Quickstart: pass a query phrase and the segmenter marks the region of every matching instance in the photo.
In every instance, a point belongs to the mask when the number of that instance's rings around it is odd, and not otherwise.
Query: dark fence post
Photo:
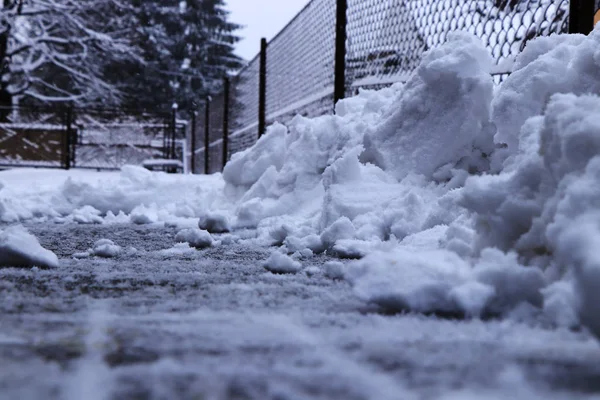
[[[261,41],[260,54],[259,77],[259,93],[258,116],[258,135],[259,139],[265,132],[266,128],[266,101],[267,79],[267,42],[266,38],[262,38]]]
[[[170,159],[175,159],[175,142],[177,126],[177,113],[178,107],[177,103],[173,103],[172,108],[172,126],[171,133],[170,154]]]
[[[205,101],[205,115],[204,145],[205,143],[204,150],[204,173],[207,174],[209,173],[209,162],[210,150],[209,146],[210,134],[210,98],[208,95]]]
[[[336,13],[336,25],[335,48],[335,67],[334,90],[334,107],[337,102],[345,97],[346,85],[345,78],[346,66],[346,55],[347,23],[347,0],[337,0]]]
[[[65,140],[63,148],[64,153],[63,156],[64,168],[68,171],[71,167],[72,147],[72,135],[73,113],[73,107],[70,103],[67,107],[65,114]]]
[[[193,174],[195,173],[195,169],[196,141],[196,133],[197,135],[196,126],[196,121],[197,113],[195,103],[191,114],[191,144],[190,142],[191,150],[191,161],[190,159],[191,167],[191,173]]]
[[[164,159],[168,159],[168,137],[170,133],[170,122],[166,115],[162,118],[164,118],[163,123],[164,121],[163,136],[163,145],[162,149],[163,153],[163,157]]]
[[[230,87],[230,83],[229,78],[224,78],[224,95],[223,128],[223,138],[222,151],[223,169],[228,161],[228,146],[229,124],[229,109]]]
[[[569,29],[569,33],[579,33],[587,35],[594,29],[595,0],[570,0]]]

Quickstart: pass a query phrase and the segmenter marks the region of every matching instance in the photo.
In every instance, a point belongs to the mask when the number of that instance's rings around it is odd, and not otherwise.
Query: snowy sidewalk
[[[329,279],[320,271],[313,274],[273,275],[260,266],[270,253],[268,249],[235,244],[198,251],[164,252],[173,246],[176,229],[128,225],[45,225],[28,226],[44,246],[60,256],[61,268],[49,270],[0,269],[0,399],[111,399],[172,398],[241,399],[342,399],[587,398],[586,394],[600,391],[600,349],[589,336],[561,330],[546,330],[509,321],[451,321],[415,315],[386,316],[356,298],[347,282]],[[92,258],[74,261],[69,255],[84,250],[101,237],[112,240],[125,250],[114,259]],[[322,266],[328,257],[316,255],[305,260],[305,265]]]

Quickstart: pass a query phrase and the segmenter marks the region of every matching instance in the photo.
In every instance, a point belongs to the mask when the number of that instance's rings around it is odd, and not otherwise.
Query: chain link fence
[[[218,172],[232,154],[251,146],[265,130],[259,121],[288,123],[294,115],[317,116],[333,112],[334,94],[339,92],[336,87],[336,74],[342,74],[343,92],[347,96],[357,93],[361,88],[375,89],[406,81],[419,64],[424,52],[445,42],[449,33],[456,31],[468,31],[480,38],[496,62],[492,75],[498,84],[511,72],[515,58],[530,40],[536,37],[569,32],[570,16],[577,16],[578,32],[591,30],[595,10],[600,9],[600,0],[312,0],[268,45],[264,54],[259,54],[232,79],[230,114],[223,118],[223,102],[218,96],[210,101],[210,123],[209,152],[210,168],[201,168],[195,163],[194,172]],[[336,13],[341,3],[346,10],[342,31],[345,35],[343,66],[336,65],[336,37],[339,41],[340,20]],[[228,137],[229,145],[227,154],[220,153],[219,147]],[[195,153],[199,158],[205,158],[201,144]],[[223,131],[223,119],[228,121],[228,131]],[[205,127],[197,127],[196,137],[201,130]],[[261,69],[261,59],[266,61]]]

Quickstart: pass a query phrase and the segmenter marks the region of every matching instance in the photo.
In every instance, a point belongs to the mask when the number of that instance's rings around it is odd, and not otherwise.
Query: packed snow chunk
[[[374,248],[378,246],[381,242],[376,239],[371,241],[367,241],[356,239],[339,239],[327,253],[339,258],[354,259],[359,259],[372,252]]]
[[[519,264],[516,253],[504,253],[497,249],[489,248],[483,250],[480,258],[473,271],[477,281],[493,288],[494,293],[486,308],[486,312],[494,314],[505,314],[524,302],[540,308],[543,304],[543,297],[541,291],[547,284],[542,271],[536,267],[525,267]]]
[[[349,179],[352,171],[345,173],[345,166],[359,167],[358,159],[365,131],[381,116],[380,110],[364,112],[365,111],[342,116],[323,116],[311,119],[298,116],[288,123],[288,128],[266,134],[267,138],[271,134],[282,135],[282,141],[275,142],[284,146],[272,149],[266,148],[261,143],[249,149],[240,156],[240,162],[244,160],[248,163],[247,167],[240,166],[243,170],[255,168],[254,160],[262,158],[263,153],[280,153],[282,164],[275,162],[261,169],[256,181],[241,182],[226,172],[223,176],[227,182],[226,194],[233,193],[232,197],[239,198],[236,208],[236,227],[245,228],[257,228],[264,220],[285,215],[300,220],[318,219],[323,205],[325,170],[347,155],[348,164],[340,165],[338,172],[341,178]],[[320,233],[321,227],[314,226],[312,233]]]
[[[237,215],[236,228],[255,228],[260,222],[263,218],[265,213],[264,210],[264,206],[265,200],[258,198],[253,198],[243,203],[238,207],[237,211]]]
[[[107,224],[123,224],[128,223],[130,222],[130,218],[123,211],[119,211],[118,214],[115,215],[112,211],[108,211],[105,218],[104,219],[104,223]]]
[[[464,169],[473,169],[482,162],[493,149],[494,128],[490,122],[491,104],[493,93],[493,82],[489,72],[492,64],[492,59],[479,39],[467,33],[458,32],[449,34],[447,43],[426,52],[420,65],[399,93],[386,120],[364,137],[365,152],[361,158],[365,161],[371,161],[400,180],[412,172],[431,179],[440,167],[448,168],[456,165]],[[478,169],[487,169],[485,162]]]
[[[298,250],[298,255],[303,258],[309,258],[313,256],[314,256],[314,254],[312,250],[308,248],[306,248],[299,251]]]
[[[557,326],[569,328],[575,328],[580,325],[579,321],[578,310],[577,296],[574,290],[574,283],[570,280],[562,280],[553,283],[541,291],[544,297],[543,314],[548,320]]]
[[[302,268],[301,263],[294,260],[290,257],[286,255],[276,251],[271,254],[271,256],[264,262],[263,267],[269,271],[274,273],[285,274],[289,273],[292,274],[299,272]]]
[[[442,242],[444,248],[454,252],[464,258],[471,256],[474,252],[474,244],[476,236],[476,232],[471,227],[467,225],[469,223],[464,221],[456,221],[449,226]]]
[[[329,261],[324,264],[324,273],[327,278],[333,279],[340,280],[344,278],[344,268],[345,268],[343,263],[338,261]]]
[[[274,240],[273,245],[278,246],[282,245],[286,239],[294,230],[290,225],[286,224],[282,224],[275,227],[269,231],[269,236]]]
[[[465,313],[450,295],[452,290],[468,281],[470,273],[470,266],[453,252],[442,250],[435,250],[416,252],[400,247],[390,251],[373,253],[358,261],[353,262],[346,267],[345,278],[351,282],[356,293],[363,299],[374,303],[390,311],[399,312],[407,311],[420,312]],[[471,310],[476,307],[472,304],[468,304]]]
[[[197,252],[197,248],[192,247],[187,243],[183,242],[181,243],[177,243],[171,248],[158,251],[161,255],[169,257],[174,256],[179,256]]]
[[[91,206],[87,205],[73,211],[73,221],[82,224],[99,224],[103,223],[103,218],[100,216],[102,212]]]
[[[555,94],[546,106],[545,115],[529,119],[522,128],[519,140],[519,151],[501,174],[469,178],[463,192],[462,204],[476,214],[478,237],[478,248],[497,247],[505,251],[516,250],[525,263],[540,262],[554,256],[559,236],[578,216],[600,209],[600,156],[600,98],[591,95],[577,96],[570,94]],[[559,276],[570,267],[569,262],[556,263]]]
[[[177,233],[175,238],[176,242],[183,243],[187,243],[191,246],[199,249],[213,246],[213,239],[211,235],[207,230],[197,229],[186,229],[182,230]]]
[[[600,94],[600,74],[598,54],[598,46],[600,42],[600,28],[596,27],[595,31],[587,37],[582,35],[553,35],[549,37],[538,37],[528,42],[523,52],[518,55],[512,72],[499,88],[493,102],[492,118],[498,129],[495,139],[497,143],[507,144],[507,155],[514,155],[519,149],[519,132],[525,121],[531,117],[542,114],[551,96],[556,93],[569,93],[580,94],[593,93]]]
[[[89,258],[92,254],[92,250],[90,249],[89,251],[81,252],[77,252],[73,254],[72,255],[73,258],[78,259],[84,259]]]
[[[116,245],[114,242],[108,239],[101,239],[95,242],[92,250],[92,254],[99,257],[110,258],[116,257],[120,254],[122,250],[121,246]]]
[[[211,233],[227,233],[231,231],[231,225],[227,216],[223,213],[215,212],[200,217],[198,223],[199,229],[205,230]]]
[[[31,234],[22,226],[16,225],[7,228],[0,232],[0,267],[32,267],[34,266],[46,268],[52,268],[60,266],[57,256],[53,252],[43,248],[40,244],[36,237]]]
[[[598,307],[600,303],[600,255],[598,251],[600,247],[600,208],[593,213],[589,213],[576,219],[559,235],[557,244],[559,256],[562,262],[568,261],[572,264],[575,281],[576,304],[581,323],[586,327],[600,340],[600,313]]]
[[[131,212],[130,216],[130,220],[132,223],[141,225],[148,224],[152,224],[158,222],[158,214],[155,204],[148,207],[143,204],[135,207]]]
[[[282,167],[285,155],[285,139],[287,132],[287,128],[283,125],[277,123],[268,127],[266,134],[261,136],[254,146],[241,152],[235,153],[225,167],[223,171],[223,178],[228,185],[228,190],[234,190],[233,187],[242,187],[246,189],[250,188],[264,173],[269,167],[274,166],[278,171]]]
[[[342,239],[350,239],[354,238],[355,234],[355,229],[351,221],[346,217],[341,217],[328,227],[324,230],[320,237],[321,241],[325,248],[330,248],[338,241]]]
[[[308,249],[315,253],[322,253],[325,249],[322,241],[320,236],[315,234],[310,234],[304,237],[290,236],[286,237],[283,243],[286,248],[289,252],[303,251],[304,249]]]
[[[494,287],[486,284],[475,281],[470,281],[453,288],[450,292],[450,297],[458,306],[464,312],[467,317],[480,317],[494,295],[495,291]]]

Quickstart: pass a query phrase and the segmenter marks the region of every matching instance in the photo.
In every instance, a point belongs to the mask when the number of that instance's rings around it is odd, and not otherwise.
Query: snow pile
[[[0,231],[0,267],[37,267],[52,268],[60,266],[57,256],[52,252],[43,248],[35,236],[31,235],[24,227],[17,225],[12,226]]]
[[[231,226],[228,216],[221,212],[215,212],[215,213],[204,215],[200,217],[198,223],[198,227],[211,233],[226,233],[231,231]]]
[[[572,324],[572,308],[578,308],[582,321],[600,336],[600,317],[595,308],[600,287],[600,258],[595,254],[600,236],[600,99],[600,29],[598,28],[588,37],[578,35],[547,38],[534,41],[519,59],[517,72],[512,75],[500,89],[494,103],[494,118],[498,127],[497,140],[505,140],[508,145],[505,153],[500,153],[497,162],[503,162],[500,172],[496,175],[469,178],[464,193],[463,205],[476,213],[477,249],[492,246],[505,250],[515,249],[523,262],[541,267],[550,281],[575,279],[576,284],[575,297],[561,285],[554,285],[546,290],[548,312],[565,323]],[[564,312],[558,312],[556,304],[562,304]]]
[[[344,264],[338,261],[329,261],[324,264],[324,272],[325,276],[331,279],[344,279],[344,268],[345,270]]]
[[[451,170],[457,166],[482,170],[487,169],[483,155],[493,150],[491,135],[493,129],[490,123],[490,107],[493,91],[493,84],[489,74],[492,64],[491,57],[477,38],[465,33],[453,33],[448,36],[449,44],[432,50],[425,54],[420,65],[393,102],[389,114],[384,116],[385,121],[365,136],[365,151],[362,156],[363,161],[371,161],[398,179],[402,179],[410,173],[420,174],[428,178],[449,179]]]
[[[373,249],[369,243],[387,241],[392,235],[399,239],[445,223],[449,224],[461,213],[449,191],[463,183],[469,172],[488,170],[487,156],[493,149],[490,113],[493,85],[489,72],[491,61],[484,47],[476,40],[465,34],[454,34],[447,45],[428,54],[420,68],[407,83],[378,91],[367,91],[339,103],[335,115],[311,119],[296,117],[288,127],[274,125],[259,141],[256,146],[236,155],[226,167],[223,176],[227,183],[226,192],[237,197],[236,227],[257,227],[260,233],[285,245],[291,253],[308,247],[313,252],[331,250],[344,257],[360,257]]]
[[[332,277],[345,276],[362,298],[397,311],[447,312],[473,316],[522,314],[530,306],[556,323],[573,327],[577,308],[585,323],[600,332],[588,314],[600,283],[600,258],[596,259],[594,241],[600,237],[600,159],[600,100],[592,94],[600,94],[600,27],[591,36],[567,35],[532,40],[516,61],[515,72],[496,90],[489,75],[491,60],[481,43],[465,34],[450,35],[448,43],[425,54],[421,65],[405,85],[365,92],[337,104],[336,115],[310,119],[296,117],[288,127],[273,125],[254,147],[234,156],[225,169],[226,193],[237,198],[234,227],[257,227],[259,242],[275,245],[290,253],[306,250],[362,259],[345,266],[325,267]]]
[[[288,273],[297,273],[302,269],[302,265],[288,256],[279,252],[275,251],[270,256],[264,263],[264,268],[271,272],[283,274]]]
[[[600,93],[600,73],[595,65],[596,49],[598,38],[597,30],[588,37],[581,35],[553,35],[549,37],[541,37],[529,42],[517,59],[510,77],[505,81],[493,102],[492,118],[497,128],[496,142],[507,144],[507,151],[497,153],[496,168],[502,168],[501,161],[507,156],[519,153],[521,129],[529,118],[543,113],[551,96],[557,93],[571,93],[575,94]]]
[[[185,229],[178,232],[175,238],[176,242],[181,243],[186,243],[190,246],[199,249],[209,247],[213,245],[213,239],[209,232],[205,230],[197,229]]]
[[[310,119],[297,116],[287,127],[277,124],[271,126],[254,147],[234,155],[223,171],[223,177],[226,183],[225,193],[237,199],[236,227],[260,227],[266,232],[280,227],[289,220],[288,233],[294,233],[298,230],[314,234],[319,230],[320,214],[324,195],[323,174],[327,167],[347,154],[352,152],[356,158],[362,149],[362,143],[365,132],[379,120],[390,100],[401,88],[397,86],[377,92],[369,92],[346,102],[339,109],[337,115]]]
[[[97,223],[120,223],[131,222],[140,224],[159,223],[170,223],[199,218],[209,212],[225,212],[232,207],[223,194],[223,181],[219,174],[208,176],[197,176],[152,172],[140,167],[126,166],[118,173],[107,173],[72,171],[15,170],[0,172],[0,180],[4,182],[4,186],[0,191],[0,222],[12,222],[35,219],[40,220],[53,220],[58,222]]]
[[[100,216],[101,212],[90,205],[86,205],[82,207],[73,211],[72,215],[73,221],[82,224],[99,224],[103,223],[103,218]]]
[[[390,251],[373,253],[349,266],[344,275],[354,286],[358,295],[364,299],[375,303],[388,310],[397,312],[410,311],[429,313],[448,313],[471,316],[490,315],[505,315],[523,302],[540,307],[543,301],[540,289],[545,286],[545,281],[540,269],[519,265],[515,254],[507,254],[495,249],[487,249],[474,266],[460,257],[456,253],[446,250],[436,250],[415,252],[410,249],[400,247]]]
[[[99,257],[108,258],[112,258],[118,256],[122,250],[121,246],[116,245],[114,242],[108,239],[100,239],[94,243],[93,248],[89,252],[90,255],[94,255]]]

